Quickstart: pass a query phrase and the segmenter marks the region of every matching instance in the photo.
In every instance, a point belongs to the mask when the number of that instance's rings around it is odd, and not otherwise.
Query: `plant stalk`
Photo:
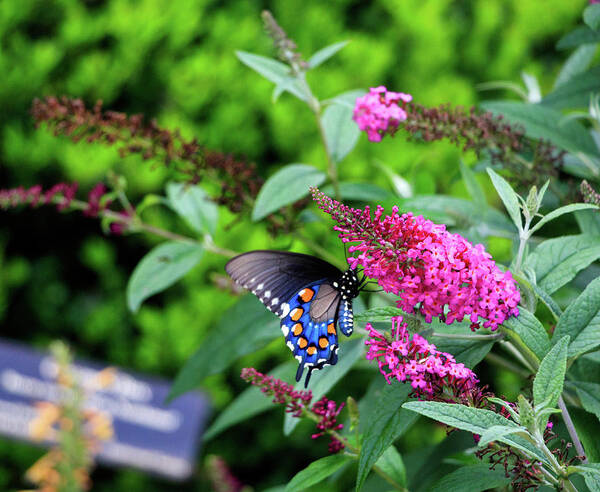
[[[562,413],[563,419],[576,450],[578,455],[582,457],[582,463],[588,463],[585,451],[579,438],[575,427],[569,413],[563,398],[561,394],[558,401],[558,405]]]

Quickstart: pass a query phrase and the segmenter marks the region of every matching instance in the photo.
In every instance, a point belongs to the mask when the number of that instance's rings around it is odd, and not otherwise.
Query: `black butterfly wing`
[[[258,250],[242,254],[229,261],[225,267],[226,271],[236,283],[252,291],[261,301],[265,306],[280,317],[288,315],[289,310],[288,301],[304,287],[319,280],[338,278],[342,273],[339,269],[327,262],[316,257],[299,253],[268,250]]]

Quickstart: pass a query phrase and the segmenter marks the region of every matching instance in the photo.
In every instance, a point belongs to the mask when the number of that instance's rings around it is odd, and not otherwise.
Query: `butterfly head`
[[[334,288],[335,288],[341,293],[342,299],[346,300],[350,300],[356,298],[359,294],[362,282],[363,281],[359,280],[355,270],[347,269],[337,281],[333,283]]]

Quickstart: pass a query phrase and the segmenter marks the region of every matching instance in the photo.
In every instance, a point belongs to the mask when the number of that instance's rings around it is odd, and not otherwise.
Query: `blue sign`
[[[208,417],[209,407],[207,398],[198,393],[187,393],[165,406],[164,401],[169,391],[169,383],[159,379],[143,377],[117,369],[113,383],[109,386],[89,393],[84,407],[101,411],[112,417],[114,436],[111,440],[102,442],[101,448],[96,457],[97,462],[114,465],[129,466],[177,480],[183,480],[191,475],[201,432]],[[40,401],[59,402],[63,389],[56,383],[57,365],[52,357],[13,343],[0,342],[0,434],[29,441],[29,424],[38,414],[35,403]],[[82,386],[96,379],[97,374],[106,367],[92,363],[75,361],[71,369]]]

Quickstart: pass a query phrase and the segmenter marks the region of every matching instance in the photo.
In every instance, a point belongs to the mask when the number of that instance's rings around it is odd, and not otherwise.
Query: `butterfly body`
[[[352,299],[358,296],[360,283],[353,269],[342,272],[331,264],[312,256],[287,252],[262,250],[245,253],[234,258],[226,266],[227,273],[241,286],[250,290],[273,312],[281,318],[281,328],[288,346],[299,363],[296,379],[300,381],[304,367],[308,368],[305,385],[307,385],[312,371],[337,363],[337,353],[339,345],[337,331],[338,324],[343,335],[350,336],[353,330]]]

